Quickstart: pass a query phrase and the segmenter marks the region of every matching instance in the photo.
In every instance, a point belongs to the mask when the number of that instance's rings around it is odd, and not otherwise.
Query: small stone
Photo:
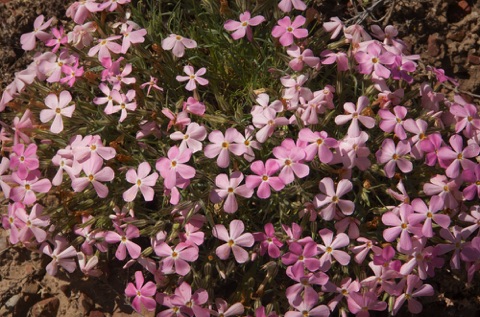
[[[93,300],[83,293],[80,293],[79,295],[78,302],[79,302],[81,307],[83,310],[83,315],[86,316],[90,310],[94,307],[94,303]]]
[[[480,56],[475,55],[471,54],[470,53],[467,57],[467,62],[470,64],[476,65],[480,65]]]
[[[52,317],[57,316],[58,309],[59,309],[60,302],[58,298],[52,297],[43,300],[35,304],[31,309],[31,316],[34,317]]]
[[[103,312],[96,310],[92,311],[91,311],[88,316],[89,317],[105,317],[105,314]]]
[[[438,34],[437,33],[429,35],[428,40],[427,49],[428,53],[431,57],[435,57],[439,55],[440,53],[440,49],[438,43]]]
[[[16,294],[11,297],[6,301],[5,305],[7,308],[11,308],[15,307],[15,306],[18,302],[21,297],[21,294]]]
[[[30,294],[37,294],[40,288],[40,287],[38,283],[28,283],[24,285],[22,289],[23,293]]]
[[[471,8],[467,1],[466,1],[463,0],[458,2],[458,5],[461,9],[467,13],[470,13],[471,12]]]
[[[463,30],[459,30],[461,31],[457,31],[449,32],[447,35],[447,39],[450,39],[459,42],[465,39],[465,31]]]

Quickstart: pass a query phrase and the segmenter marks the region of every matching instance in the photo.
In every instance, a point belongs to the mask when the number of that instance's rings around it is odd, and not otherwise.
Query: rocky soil
[[[323,21],[334,15],[347,18],[357,15],[358,11],[363,11],[359,3],[376,4],[364,18],[368,24],[376,23],[383,26],[390,24],[399,27],[400,35],[410,46],[412,53],[419,53],[425,64],[445,69],[446,73],[459,79],[460,85],[458,89],[466,98],[480,98],[480,4],[475,0],[466,1],[448,0],[393,0],[377,1],[343,0],[311,0],[318,5],[319,10],[313,13],[315,17]],[[60,271],[55,278],[47,275],[44,268],[49,260],[25,249],[9,246],[7,242],[7,233],[0,230],[0,316],[32,316],[41,317],[68,316],[72,317],[81,316],[99,317],[104,316],[139,316],[127,304],[122,295],[130,272],[114,264],[106,269],[107,273],[104,277],[86,279],[75,272],[69,275]],[[19,39],[22,33],[31,31],[35,17],[42,13],[48,18],[63,19],[67,3],[63,0],[0,0],[0,92],[12,81],[15,72],[22,70],[32,59],[21,50]],[[430,281],[438,291],[435,297],[425,304],[424,314],[430,316],[480,317],[480,285],[478,277],[473,286],[468,286],[461,282],[452,274],[446,272]],[[152,312],[143,316],[155,316]],[[406,313],[402,316],[410,316]]]

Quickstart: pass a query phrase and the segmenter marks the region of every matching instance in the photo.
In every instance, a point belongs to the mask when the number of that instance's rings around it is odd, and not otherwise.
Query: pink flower
[[[4,197],[8,199],[10,195],[11,188],[9,184],[11,177],[10,175],[5,175],[1,176],[9,169],[10,164],[10,160],[6,157],[2,157],[0,164],[0,187],[4,195]]]
[[[319,208],[323,207],[319,212],[324,220],[328,221],[333,219],[337,206],[341,210],[343,214],[348,215],[352,214],[356,205],[350,200],[341,199],[339,198],[352,190],[353,184],[349,180],[343,179],[338,182],[337,189],[335,190],[334,182],[331,178],[327,177],[322,179],[319,183],[319,188],[321,193],[316,195],[314,199],[315,208]]]
[[[350,240],[346,234],[340,233],[333,239],[334,233],[328,229],[323,229],[318,232],[325,245],[317,244],[320,253],[324,253],[320,258],[320,266],[322,271],[327,271],[331,266],[332,261],[332,257],[339,263],[344,266],[348,265],[350,261],[350,257],[345,251],[337,250],[339,248],[347,246],[350,242]]]
[[[44,15],[39,15],[34,22],[34,31],[29,33],[22,34],[20,40],[23,50],[27,51],[35,49],[36,43],[36,38],[44,42],[45,42],[51,38],[51,35],[43,30],[47,29],[50,25],[53,20],[53,17],[44,23]]]
[[[287,54],[293,58],[289,63],[290,68],[295,71],[300,71],[304,68],[304,63],[311,67],[315,68],[319,65],[320,61],[320,57],[315,57],[310,49],[305,49],[302,53],[300,47],[296,46],[297,45],[293,45],[287,49]]]
[[[477,164],[474,169],[468,169],[463,171],[462,176],[463,180],[467,183],[472,183],[463,189],[463,194],[466,200],[472,200],[476,197],[480,198],[480,164]]]
[[[47,242],[43,243],[39,250],[43,253],[47,255],[52,258],[52,261],[47,265],[46,270],[48,274],[54,276],[57,272],[59,265],[71,274],[76,268],[76,263],[73,258],[77,256],[77,252],[73,246],[69,246],[67,241],[64,237],[56,235],[54,239],[54,243],[55,247],[53,251],[52,251],[51,247]]]
[[[230,316],[238,316],[243,314],[244,312],[244,306],[239,302],[235,303],[229,307],[228,308],[228,304],[225,300],[218,298],[216,299],[215,300],[215,305],[217,309],[217,311],[210,311],[211,314],[215,316],[229,317]]]
[[[156,168],[164,179],[164,185],[167,189],[171,189],[175,187],[177,183],[177,178],[187,179],[191,179],[195,176],[196,172],[194,168],[186,164],[190,160],[192,152],[188,149],[183,150],[185,151],[180,151],[177,146],[172,146],[169,150],[167,154],[168,158],[163,157],[156,161]]]
[[[423,222],[422,233],[425,237],[429,238],[433,236],[432,220],[434,222],[443,228],[448,228],[451,221],[450,217],[448,215],[437,213],[444,209],[444,201],[438,196],[432,196],[429,203],[428,207],[422,199],[418,198],[414,199],[411,204],[413,208],[416,213],[412,214],[408,216],[408,220],[411,225],[415,225]]]
[[[45,42],[45,45],[49,47],[53,46],[52,51],[54,53],[56,53],[60,47],[60,45],[64,45],[68,42],[68,38],[66,34],[65,35],[63,26],[58,27],[60,28],[52,28],[52,33],[54,37],[50,39]]]
[[[108,194],[108,187],[101,183],[102,182],[112,181],[114,177],[114,172],[111,168],[107,166],[102,169],[103,161],[99,160],[89,160],[83,164],[82,169],[85,174],[84,177],[75,178],[72,182],[72,187],[75,192],[80,192],[84,190],[91,182],[97,194],[101,198],[105,198]]]
[[[317,132],[318,131],[313,132],[307,128],[303,128],[298,135],[299,140],[310,143],[305,148],[306,155],[305,160],[308,161],[312,161],[315,157],[317,155],[320,161],[326,164],[330,163],[333,159],[333,154],[330,148],[334,148],[338,147],[338,141],[328,136],[327,132],[323,131]]]
[[[382,119],[380,122],[379,127],[384,131],[389,133],[394,132],[397,137],[401,140],[403,140],[407,138],[403,124],[403,120],[407,113],[407,109],[402,106],[395,106],[393,109],[393,114],[388,110],[384,109],[378,110],[378,114]]]
[[[408,302],[408,310],[413,314],[418,314],[423,310],[422,304],[414,297],[429,296],[433,296],[434,290],[432,286],[428,284],[422,284],[422,282],[418,276],[410,274],[408,275],[406,280],[407,285],[404,293],[399,296],[395,301],[392,314],[396,315],[406,299]]]
[[[156,254],[161,257],[163,257],[162,262],[162,272],[166,274],[170,274],[174,272],[182,276],[184,276],[190,272],[190,265],[186,262],[193,262],[197,260],[199,255],[199,251],[198,246],[183,242],[178,243],[173,250],[167,243],[163,242],[163,243],[156,245],[154,249]]]
[[[280,191],[285,187],[285,183],[278,177],[272,175],[278,171],[280,167],[276,161],[272,159],[268,159],[265,164],[261,161],[256,161],[251,164],[250,169],[257,175],[248,175],[246,179],[246,186],[251,189],[254,189],[258,187],[257,194],[258,197],[264,199],[270,197],[271,193],[270,186],[276,191]]]
[[[337,70],[340,71],[345,71],[349,69],[349,62],[346,53],[342,52],[334,52],[327,50],[323,50],[320,55],[324,58],[321,63],[325,65],[329,65],[335,63],[337,64]]]
[[[460,175],[461,169],[466,170],[475,168],[476,163],[468,159],[475,157],[480,154],[480,149],[479,145],[473,142],[469,143],[464,149],[463,146],[463,139],[460,135],[456,134],[450,137],[449,141],[451,148],[447,146],[442,147],[438,151],[438,157],[442,165],[446,167],[445,173],[449,178],[454,178]]]
[[[142,162],[138,167],[138,173],[133,169],[128,170],[126,174],[126,180],[130,183],[135,184],[123,193],[123,199],[127,202],[133,201],[135,198],[139,189],[143,196],[145,201],[153,201],[154,191],[152,187],[154,186],[158,178],[158,173],[155,172],[149,175],[151,168],[148,162]]]
[[[139,237],[140,235],[139,229],[133,225],[128,224],[124,232],[122,228],[115,226],[116,231],[108,231],[105,235],[105,241],[110,244],[121,242],[117,248],[115,255],[118,260],[124,260],[126,257],[126,250],[132,259],[136,259],[140,256],[141,252],[141,247],[135,243],[131,241],[131,239]]]
[[[358,317],[366,317],[370,316],[368,310],[382,311],[387,309],[387,302],[379,301],[376,294],[372,292],[367,292],[362,294],[354,292],[352,292],[347,300],[349,311],[354,314]]]
[[[458,191],[459,185],[458,180],[450,180],[444,175],[436,175],[430,179],[430,183],[424,183],[423,190],[425,194],[430,196],[437,195],[440,197],[447,208],[455,209],[459,204],[462,199],[461,195],[459,189]],[[466,179],[463,180],[466,181]]]
[[[102,275],[102,271],[99,269],[95,269],[95,268],[98,263],[98,257],[95,255],[86,260],[86,256],[81,252],[77,253],[79,268],[83,273],[85,275],[91,276],[98,277]]]
[[[40,173],[37,169],[36,171],[30,172],[25,179],[22,179],[15,173],[12,174],[12,180],[19,185],[13,188],[12,188],[10,193],[10,197],[13,201],[18,202],[22,201],[26,205],[34,204],[37,199],[35,192],[46,193],[50,191],[51,187],[51,182],[47,179],[39,179]]]
[[[100,4],[99,5],[98,7],[100,12],[108,8],[109,11],[112,12],[116,10],[119,4],[120,5],[127,4],[131,2],[131,0],[106,0],[106,1]]]
[[[211,132],[208,137],[209,141],[213,143],[206,146],[204,150],[205,156],[209,158],[213,158],[218,155],[217,160],[217,165],[222,168],[225,168],[229,166],[230,162],[229,151],[235,155],[239,156],[245,153],[246,149],[245,145],[242,141],[242,136],[236,129],[232,128],[228,128],[225,132],[225,137],[221,131],[215,130]]]
[[[17,217],[18,221],[22,223],[18,234],[19,240],[25,243],[31,239],[34,236],[37,242],[41,243],[47,238],[47,234],[45,230],[40,227],[47,227],[50,223],[50,217],[47,215],[42,215],[43,208],[40,204],[35,204],[32,208],[30,213],[28,216],[24,208],[16,208],[15,212]]]
[[[251,247],[254,243],[254,236],[250,233],[243,233],[244,229],[244,223],[240,220],[232,220],[229,225],[230,234],[227,230],[224,225],[216,224],[212,231],[213,236],[220,240],[228,242],[216,248],[216,253],[219,258],[223,260],[227,260],[229,256],[232,250],[235,258],[238,263],[244,263],[249,260],[248,252],[241,247]]]
[[[363,110],[369,105],[369,99],[365,96],[359,96],[358,100],[356,105],[350,102],[345,103],[343,107],[348,114],[344,115],[337,115],[335,118],[335,123],[338,125],[342,125],[346,123],[351,120],[351,123],[348,130],[347,134],[351,137],[358,137],[361,131],[358,122],[362,123],[366,128],[370,129],[375,126],[375,119],[369,116],[362,115]]]
[[[253,115],[252,122],[256,128],[261,128],[256,132],[255,136],[258,142],[263,143],[270,137],[272,136],[274,132],[276,127],[282,125],[287,125],[289,120],[284,117],[276,117],[276,112],[273,108],[268,108],[261,112],[255,113],[251,115]]]
[[[343,30],[344,26],[342,21],[337,17],[331,17],[330,20],[330,22],[324,22],[323,25],[324,30],[332,34],[330,38],[331,39],[335,39],[340,33]]]
[[[98,60],[101,62],[106,59],[111,59],[111,55],[110,52],[112,52],[116,54],[120,54],[122,50],[122,46],[119,44],[112,41],[114,41],[121,38],[121,35],[111,36],[105,39],[99,39],[97,45],[89,49],[88,56],[92,57],[98,54]]]
[[[172,140],[182,140],[179,147],[179,150],[182,151],[188,148],[194,153],[202,150],[203,146],[201,142],[206,138],[207,132],[204,126],[200,126],[197,122],[192,122],[187,126],[187,130],[185,132],[177,131],[169,135]]]
[[[252,31],[250,26],[256,26],[265,21],[265,18],[262,16],[258,16],[251,18],[250,11],[246,11],[240,14],[240,21],[228,20],[225,22],[224,27],[227,31],[235,31],[231,35],[234,40],[237,40],[244,37],[246,34],[248,40],[252,42],[253,38]]]
[[[199,288],[192,295],[192,289],[190,285],[183,281],[180,285],[175,288],[175,293],[171,300],[172,304],[180,308],[181,316],[209,317],[210,315],[209,310],[200,306],[208,302],[208,293],[205,289]]]
[[[298,283],[288,287],[286,290],[285,294],[288,300],[291,305],[298,305],[305,298],[312,299],[316,297],[318,298],[318,294],[312,286],[313,285],[325,285],[328,281],[329,277],[325,273],[321,272],[306,272],[303,266],[289,266],[286,270],[286,275],[292,280],[298,282]]]
[[[386,163],[384,169],[385,173],[388,178],[392,178],[395,173],[395,169],[396,165],[403,173],[410,173],[413,169],[413,165],[411,161],[404,157],[409,153],[411,149],[410,145],[408,141],[399,141],[396,147],[393,139],[385,139],[382,143],[381,147],[376,153],[377,162],[381,164]]]
[[[135,285],[129,282],[125,290],[125,295],[129,297],[134,297],[132,302],[132,306],[138,313],[142,313],[142,306],[146,308],[149,311],[154,311],[156,307],[156,301],[152,298],[156,293],[156,285],[150,281],[144,284],[144,279],[142,271],[135,271]]]
[[[45,99],[45,104],[49,109],[45,109],[40,112],[40,120],[45,123],[53,119],[53,122],[50,128],[50,132],[57,134],[63,131],[64,126],[62,116],[66,117],[71,118],[75,109],[75,104],[69,105],[72,99],[71,94],[67,91],[62,91],[58,97],[54,94],[49,94]]]
[[[136,110],[137,106],[137,104],[135,100],[135,90],[132,89],[127,92],[127,94],[120,93],[118,94],[114,93],[112,94],[113,100],[118,104],[111,107],[111,113],[106,113],[108,114],[115,113],[120,111],[121,112],[119,120],[119,122],[123,122],[126,119],[127,115],[127,110],[134,111]],[[107,111],[107,108],[105,108],[105,111]]]
[[[215,180],[215,183],[218,188],[213,190],[210,195],[210,200],[215,203],[219,203],[225,199],[223,207],[226,213],[233,213],[237,211],[238,205],[236,200],[235,195],[238,195],[246,198],[250,198],[253,194],[253,190],[244,185],[238,186],[243,181],[244,177],[242,173],[238,171],[236,171],[231,174],[230,181],[226,174],[218,174]]]
[[[292,306],[298,311],[289,311],[285,313],[285,317],[302,317],[306,316],[319,317],[326,317],[330,316],[330,311],[326,305],[315,306],[318,302],[318,294],[315,296],[304,296],[303,301],[297,304],[292,302]]]
[[[468,103],[459,96],[455,96],[455,101],[459,102],[452,105],[449,110],[455,117],[456,121],[455,128],[456,133],[463,131],[464,136],[471,138],[476,132],[480,130],[480,118],[478,112],[477,106]]]
[[[145,29],[133,30],[134,25],[130,25],[127,29],[122,31],[123,38],[122,42],[121,51],[122,54],[126,54],[131,44],[143,43],[145,39],[144,40],[144,36],[148,33]]]
[[[166,50],[172,50],[173,55],[177,57],[183,57],[185,51],[185,47],[191,49],[197,47],[197,45],[196,41],[174,34],[170,34],[168,38],[164,39],[161,44],[163,49]]]
[[[68,42],[76,48],[80,50],[86,47],[90,46],[93,40],[93,33],[97,30],[97,25],[93,22],[88,22],[82,25],[75,25],[74,30],[68,33]]]
[[[398,213],[388,212],[382,215],[382,223],[393,228],[388,228],[383,231],[383,237],[387,242],[391,242],[395,240],[400,234],[400,241],[399,245],[401,250],[410,251],[412,248],[412,241],[409,233],[417,234],[421,234],[421,229],[419,226],[415,226],[409,223],[409,218],[413,213],[413,209],[410,205],[406,204],[402,204],[399,209]]]
[[[310,170],[308,165],[304,164],[305,152],[302,148],[295,146],[288,148],[283,146],[288,139],[283,141],[281,146],[278,146],[273,149],[273,154],[276,158],[276,160],[279,165],[281,169],[279,177],[283,182],[285,184],[289,184],[295,180],[295,176],[299,178],[303,178],[309,175]],[[293,140],[289,139],[291,140],[293,144]]]
[[[290,17],[286,16],[276,22],[279,24],[275,26],[272,31],[272,36],[276,38],[280,38],[279,41],[282,46],[290,46],[293,42],[294,38],[304,38],[308,36],[308,30],[300,27],[304,25],[306,21],[306,18],[300,15],[296,16],[293,22],[291,21]]]
[[[201,77],[200,76],[204,75],[206,72],[206,68],[201,68],[196,72],[194,72],[194,68],[191,66],[185,66],[183,70],[188,75],[186,76],[178,76],[177,75],[176,80],[180,82],[187,81],[188,79],[188,82],[185,88],[190,91],[192,91],[196,89],[196,83],[197,83],[203,86],[208,85],[209,81],[208,80]]]
[[[297,270],[297,267],[300,267],[309,271],[313,272],[317,271],[320,267],[320,262],[317,256],[319,253],[317,244],[313,241],[308,241],[303,245],[298,242],[291,242],[289,245],[289,251],[282,255],[282,263],[289,266],[291,265],[293,266],[292,270]]]
[[[157,78],[150,76],[150,81],[142,84],[141,83],[140,88],[144,89],[142,88],[148,87],[147,90],[147,95],[148,97],[152,88],[153,88],[160,91],[163,91],[163,88],[160,87],[156,84],[158,80]]]
[[[276,233],[272,223],[267,223],[264,227],[265,233],[261,232],[255,233],[253,234],[256,241],[260,241],[260,254],[263,256],[266,252],[272,258],[278,258],[281,254],[280,249],[284,244],[276,237]]]
[[[68,7],[66,12],[66,16],[72,18],[76,24],[83,24],[86,18],[90,16],[90,13],[101,11],[103,10],[98,3],[94,0],[84,0],[78,1],[73,3]]]
[[[60,83],[65,84],[66,82],[68,86],[72,87],[76,81],[77,77],[81,77],[83,75],[84,71],[83,67],[78,67],[79,63],[79,59],[78,58],[73,66],[69,65],[66,64],[61,67],[62,72],[66,75],[65,77],[61,78]]]
[[[284,12],[286,13],[291,11],[293,6],[296,10],[303,11],[307,8],[306,4],[301,0],[281,0],[279,4],[278,3],[278,8]]]
[[[38,157],[36,153],[38,147],[34,144],[29,144],[27,148],[25,148],[25,144],[19,143],[12,147],[12,152],[10,155],[10,161],[9,168],[16,172],[17,176],[21,179],[25,179],[30,171],[36,170],[39,166],[39,162]]]
[[[356,60],[359,64],[359,73],[369,75],[373,70],[372,78],[389,78],[391,72],[383,65],[390,65],[394,63],[395,59],[395,55],[389,52],[382,52],[382,46],[374,41],[368,45],[366,53],[365,51],[359,51],[354,55]]]

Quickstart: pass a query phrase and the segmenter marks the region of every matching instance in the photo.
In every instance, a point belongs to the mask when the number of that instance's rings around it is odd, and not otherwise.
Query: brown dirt
[[[127,305],[122,295],[128,278],[132,273],[117,266],[106,268],[109,274],[100,278],[84,279],[80,273],[67,274],[60,271],[55,278],[45,274],[45,267],[49,260],[25,249],[7,246],[7,234],[0,229],[0,316],[73,316],[139,316]],[[480,95],[480,7],[476,0],[465,1],[449,0],[399,0],[387,1],[373,10],[371,15],[366,18],[366,22],[372,24],[375,19],[381,20],[376,24],[384,25],[393,24],[399,28],[400,36],[410,45],[412,53],[420,53],[423,61],[427,64],[445,69],[447,74],[460,79],[459,90],[476,95]],[[0,0],[0,29],[2,33],[0,40],[0,91],[12,81],[15,72],[24,68],[31,60],[21,49],[19,39],[21,34],[30,31],[36,16],[43,13],[47,18],[55,16],[59,19],[63,19],[66,4],[64,0]],[[469,317],[480,316],[480,291],[474,288],[470,288],[458,280],[448,271],[429,282],[436,285],[437,295],[425,304],[425,315]],[[318,6],[318,18],[324,21],[335,15],[346,17],[354,16],[364,1],[350,0],[313,0]],[[321,12],[329,12],[328,16]]]

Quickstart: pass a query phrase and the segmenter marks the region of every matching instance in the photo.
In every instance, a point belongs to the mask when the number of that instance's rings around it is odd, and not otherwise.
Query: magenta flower
[[[408,173],[413,170],[413,166],[412,162],[404,157],[411,152],[410,142],[406,141],[399,141],[396,147],[393,139],[385,139],[382,143],[381,147],[376,153],[377,162],[381,164],[386,163],[384,169],[385,173],[388,178],[392,178],[395,173],[395,169],[396,165],[403,173]]]
[[[348,265],[350,261],[350,256],[344,251],[338,250],[336,249],[341,248],[347,246],[350,242],[350,240],[346,234],[340,233],[333,239],[334,235],[333,232],[328,229],[323,229],[318,232],[325,245],[317,244],[320,253],[324,253],[320,258],[320,266],[322,271],[327,271],[331,266],[332,261],[333,261],[332,257],[339,263],[344,266]]]
[[[320,161],[326,164],[330,163],[333,159],[333,154],[330,148],[334,148],[338,147],[338,141],[328,136],[327,132],[323,131],[317,132],[318,131],[313,132],[309,128],[305,128],[299,131],[298,137],[300,141],[308,142],[309,143],[305,148],[306,155],[305,160],[308,161],[312,161],[315,157],[317,155]]]
[[[307,8],[306,4],[301,0],[281,0],[278,6],[279,9],[286,13],[291,11],[293,6],[296,10],[303,11]]]
[[[163,88],[159,87],[157,84],[158,79],[154,77],[150,76],[150,81],[142,84],[141,83],[140,88],[144,89],[142,88],[148,87],[147,90],[147,95],[148,97],[152,88],[153,88],[160,91],[163,91]]]
[[[350,294],[347,300],[348,307],[350,312],[354,314],[357,317],[366,317],[370,316],[368,311],[371,310],[379,311],[383,311],[387,309],[387,302],[379,301],[376,294],[373,292],[367,292],[363,294],[354,292]]]
[[[184,281],[180,285],[175,288],[175,293],[171,300],[172,304],[180,308],[181,316],[209,317],[210,315],[209,310],[201,306],[208,301],[208,292],[204,289],[198,288],[192,295],[192,289],[190,285]]]
[[[434,290],[432,286],[428,284],[422,284],[422,282],[418,276],[410,274],[408,275],[406,280],[407,282],[405,292],[398,297],[395,301],[392,314],[396,315],[406,299],[408,302],[408,310],[413,314],[418,314],[422,311],[423,307],[419,301],[415,299],[415,297],[428,296],[433,296]]]
[[[432,196],[429,203],[428,207],[422,199],[418,198],[414,199],[411,204],[413,208],[416,213],[412,214],[408,216],[408,220],[411,225],[415,225],[423,222],[422,233],[425,237],[429,238],[433,236],[432,220],[434,222],[443,228],[448,228],[451,221],[450,216],[443,214],[437,212],[443,210],[444,206],[444,201],[438,196]]]
[[[382,46],[375,42],[373,42],[367,46],[366,52],[362,51],[359,51],[354,55],[356,60],[359,64],[358,68],[360,73],[368,75],[373,71],[372,78],[389,78],[391,72],[383,65],[390,65],[394,63],[395,59],[395,55],[389,52],[382,52]]]
[[[54,94],[49,94],[45,99],[45,104],[49,109],[45,109],[40,111],[40,118],[41,122],[45,123],[53,119],[53,122],[50,128],[50,132],[57,134],[61,132],[64,128],[62,116],[66,117],[71,118],[75,109],[75,104],[69,105],[72,100],[71,93],[65,90],[60,93],[58,97]]]
[[[278,177],[272,175],[278,171],[280,167],[276,161],[272,159],[268,159],[265,164],[261,161],[256,161],[251,164],[250,169],[257,175],[248,175],[246,179],[246,186],[251,189],[254,189],[258,187],[257,194],[258,197],[264,199],[270,197],[271,193],[270,186],[276,191],[282,190],[285,186],[284,182]]]
[[[139,189],[143,196],[145,201],[152,201],[154,196],[154,191],[152,187],[154,186],[158,178],[158,173],[155,172],[149,175],[151,168],[148,162],[142,162],[138,167],[138,173],[133,169],[128,170],[126,174],[126,180],[130,183],[135,184],[123,193],[123,199],[128,202],[133,201],[135,198]]]
[[[135,285],[129,282],[125,290],[125,295],[129,297],[134,297],[132,302],[132,306],[138,313],[142,313],[142,306],[146,308],[149,311],[154,311],[156,307],[156,301],[152,298],[156,293],[156,285],[150,281],[144,284],[144,279],[142,271],[135,271]]]
[[[454,178],[460,175],[461,169],[466,170],[475,168],[476,163],[468,159],[475,157],[480,154],[480,149],[479,145],[474,142],[470,142],[464,149],[463,146],[463,138],[459,135],[455,134],[450,137],[449,141],[451,148],[447,146],[441,147],[438,151],[438,158],[441,164],[446,167],[445,173],[449,178]]]
[[[197,45],[196,41],[174,34],[170,34],[168,38],[164,39],[161,44],[163,49],[166,50],[172,50],[173,55],[177,57],[183,57],[183,56],[185,52],[185,47],[191,49],[197,47]]]
[[[356,205],[352,201],[344,199],[339,199],[344,195],[352,190],[353,184],[349,180],[343,179],[338,182],[337,189],[335,190],[334,182],[331,178],[327,177],[322,179],[319,183],[319,188],[321,193],[316,195],[314,199],[314,204],[316,208],[322,208],[319,212],[324,220],[328,221],[333,219],[337,206],[343,214],[348,215],[352,214]]]
[[[192,152],[188,149],[183,150],[185,151],[180,151],[177,146],[172,146],[169,150],[167,154],[168,158],[163,157],[156,161],[156,168],[164,179],[164,185],[167,189],[171,189],[175,187],[177,183],[177,178],[187,179],[191,179],[195,176],[196,172],[194,168],[186,164],[190,160]]]
[[[68,242],[64,237],[57,235],[54,239],[54,243],[55,247],[53,252],[50,245],[46,242],[41,245],[40,250],[42,253],[47,255],[52,258],[52,261],[47,265],[46,270],[48,274],[52,276],[56,274],[59,266],[60,266],[70,273],[76,270],[76,263],[73,258],[77,256],[77,252],[73,246],[68,246]]]
[[[56,53],[60,47],[60,45],[64,45],[68,42],[68,38],[66,34],[65,35],[63,26],[58,27],[60,28],[52,28],[51,32],[52,32],[54,38],[51,38],[45,42],[45,45],[49,47],[53,47],[52,49],[52,53]]]
[[[200,76],[204,75],[206,72],[206,68],[201,68],[196,72],[194,72],[194,68],[191,66],[185,66],[183,70],[187,75],[188,76],[177,76],[176,79],[178,82],[189,81],[188,82],[185,88],[190,91],[192,91],[196,89],[196,83],[203,86],[208,85],[209,81],[208,80],[201,77]]]
[[[39,162],[38,157],[36,153],[38,147],[34,144],[29,144],[27,148],[25,148],[25,144],[19,143],[12,147],[12,152],[10,156],[10,164],[9,168],[16,172],[17,176],[21,179],[25,179],[30,171],[36,170],[39,166]]]
[[[382,223],[393,228],[388,228],[383,231],[383,235],[384,239],[388,242],[393,242],[400,234],[400,241],[399,245],[401,250],[410,251],[412,248],[412,241],[409,233],[417,234],[421,234],[421,227],[410,224],[408,219],[413,213],[413,209],[410,205],[406,204],[402,204],[399,209],[398,213],[388,212],[382,215]]]
[[[358,100],[356,105],[350,102],[345,103],[343,107],[348,114],[344,115],[337,115],[335,118],[335,123],[338,125],[342,125],[350,121],[351,121],[350,125],[347,132],[348,136],[353,137],[359,136],[361,131],[359,126],[359,122],[367,128],[370,129],[375,126],[375,119],[369,116],[362,115],[362,111],[369,105],[369,99],[365,96],[359,96]]]
[[[86,176],[73,179],[72,183],[72,187],[75,192],[80,192],[84,190],[91,182],[97,194],[101,198],[105,198],[109,193],[108,187],[101,183],[102,182],[112,181],[114,177],[114,172],[111,168],[107,166],[102,169],[103,161],[99,160],[89,160],[83,164],[82,169]]]
[[[256,16],[252,18],[249,11],[244,11],[246,12],[240,14],[240,21],[228,20],[225,22],[224,27],[227,31],[235,31],[231,35],[234,40],[237,40],[244,37],[246,35],[248,40],[252,42],[253,38],[252,31],[250,26],[256,26],[265,21],[265,18],[262,16]]]
[[[265,233],[259,232],[253,234],[256,241],[260,241],[260,254],[263,256],[266,252],[272,258],[278,258],[280,255],[280,249],[284,244],[276,237],[276,233],[272,223],[267,223],[264,227]]]
[[[39,15],[34,22],[34,31],[28,33],[22,34],[20,40],[23,50],[27,51],[35,49],[36,43],[37,38],[42,41],[45,42],[51,38],[50,34],[44,31],[44,30],[48,28],[53,20],[53,18],[49,19],[48,21],[44,22],[44,15]]]
[[[73,66],[69,65],[66,64],[61,67],[61,71],[66,75],[65,77],[61,78],[60,83],[64,84],[66,83],[69,87],[73,86],[77,78],[77,77],[81,77],[83,75],[84,71],[83,67],[78,68],[79,64],[79,60],[78,58]]]
[[[272,36],[276,38],[280,38],[279,41],[282,46],[289,46],[294,43],[294,38],[304,38],[308,36],[308,30],[300,27],[304,25],[306,21],[306,18],[300,15],[296,16],[293,22],[291,21],[290,17],[286,16],[276,22],[279,24],[275,26],[272,31]]]
[[[209,141],[213,143],[206,146],[204,150],[205,156],[209,158],[213,158],[218,155],[217,160],[217,165],[220,167],[225,168],[229,166],[230,162],[229,151],[238,156],[239,156],[245,153],[246,149],[245,145],[242,141],[242,136],[236,129],[232,128],[228,128],[225,132],[225,137],[221,131],[215,130],[211,132],[208,137]]]
[[[199,253],[198,246],[183,242],[178,243],[173,250],[167,243],[163,242],[163,243],[156,245],[154,249],[156,254],[161,257],[163,257],[162,262],[162,266],[161,270],[166,274],[170,274],[174,272],[182,276],[184,276],[190,272],[190,265],[186,262],[193,262],[197,260]]]
[[[317,256],[319,253],[317,244],[313,241],[308,241],[303,245],[298,242],[291,242],[289,245],[289,251],[282,255],[282,263],[288,266],[292,265],[294,270],[297,270],[297,267],[300,267],[309,271],[313,272],[317,271],[320,267],[320,262]]]
[[[215,180],[215,183],[218,188],[213,190],[210,194],[210,200],[214,203],[219,203],[224,200],[225,200],[223,207],[225,212],[229,213],[233,213],[237,211],[238,205],[236,200],[235,195],[238,195],[246,198],[250,198],[253,194],[254,190],[249,188],[245,185],[238,185],[244,180],[244,175],[239,171],[234,171],[231,175],[229,180],[227,174],[218,174]]]
[[[216,248],[216,253],[219,258],[223,260],[227,260],[232,250],[235,258],[238,263],[245,263],[249,258],[248,252],[241,247],[251,247],[254,243],[254,236],[250,233],[244,233],[244,223],[240,220],[232,220],[229,225],[229,233],[224,225],[216,224],[212,231],[213,236],[220,240],[228,242]]]
[[[128,224],[125,230],[120,227],[115,226],[116,231],[108,231],[105,235],[105,240],[107,243],[112,244],[120,242],[119,246],[117,248],[115,255],[118,260],[123,260],[126,258],[126,254],[127,250],[131,258],[136,259],[140,256],[141,252],[141,247],[135,243],[131,241],[131,239],[139,237],[140,235],[139,229],[133,225]]]
[[[405,130],[403,126],[403,120],[407,113],[407,109],[402,106],[395,106],[393,109],[393,113],[388,110],[384,109],[378,110],[378,114],[382,119],[379,124],[380,129],[384,131],[389,133],[394,132],[397,137],[401,140],[405,140],[407,137]]]

